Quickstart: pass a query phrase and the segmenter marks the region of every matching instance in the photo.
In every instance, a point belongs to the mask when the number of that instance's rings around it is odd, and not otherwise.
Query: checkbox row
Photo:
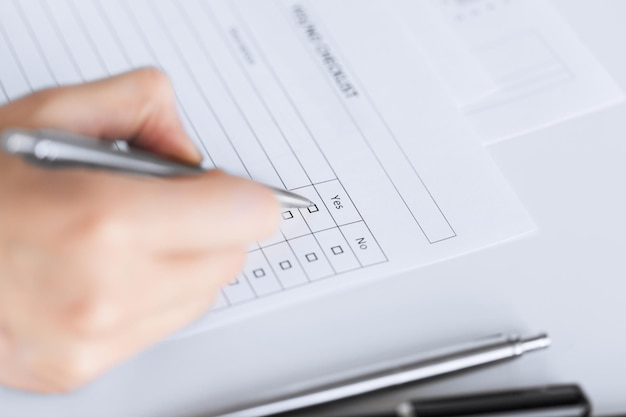
[[[319,259],[318,255],[314,251],[305,255],[305,259],[310,263],[318,261]],[[267,275],[264,268],[259,268],[252,271],[255,278],[259,279],[264,277]],[[290,270],[293,266],[290,260],[286,260],[278,263],[282,270]],[[336,246],[331,248],[332,253],[335,255],[339,255],[344,253],[344,249],[340,246]],[[234,280],[230,285],[237,285],[239,284],[238,280]]]
[[[294,218],[294,214],[291,210],[287,210],[282,213],[282,218],[285,220],[289,220]],[[319,207],[315,204],[311,206],[306,209],[312,214],[318,212],[319,212]]]

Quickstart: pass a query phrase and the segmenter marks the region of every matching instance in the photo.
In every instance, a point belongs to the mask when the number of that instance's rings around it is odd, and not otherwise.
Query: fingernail
[[[190,161],[194,163],[199,164],[201,163],[203,159],[203,155],[202,154],[196,146],[191,142],[187,142],[186,148],[186,152],[188,157]]]

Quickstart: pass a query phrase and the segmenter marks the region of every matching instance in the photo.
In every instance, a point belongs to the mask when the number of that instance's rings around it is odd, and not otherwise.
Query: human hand
[[[40,392],[61,392],[79,387],[111,367],[196,318],[209,307],[220,287],[235,277],[242,265],[248,244],[272,234],[278,223],[279,208],[271,192],[262,186],[215,171],[196,177],[165,179],[130,176],[91,170],[42,170],[0,152],[0,384]],[[145,69],[89,84],[38,92],[0,108],[0,131],[7,128],[55,128],[103,138],[130,138],[133,144],[181,161],[199,162],[200,156],[188,138],[177,116],[173,92],[167,78],[155,69]]]

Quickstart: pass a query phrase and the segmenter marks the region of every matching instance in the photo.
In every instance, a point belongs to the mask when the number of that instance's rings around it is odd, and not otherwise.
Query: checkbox
[[[318,260],[316,253],[310,253],[306,255],[305,256],[308,262],[314,262]]]
[[[287,270],[292,268],[292,265],[290,261],[286,260],[279,263],[280,266],[282,270]]]
[[[266,276],[265,270],[262,268],[258,268],[260,269],[255,269],[253,272],[254,277],[257,278],[262,278]]]
[[[308,207],[309,214],[310,213],[315,213],[319,211],[319,209],[317,205],[315,204],[311,205],[313,206]]]
[[[294,217],[293,213],[290,211],[286,211],[282,213],[282,214],[283,219],[286,220],[293,219]]]
[[[334,255],[339,255],[344,253],[344,251],[342,247],[340,246],[334,246],[336,247],[332,247],[331,250],[332,251]]]

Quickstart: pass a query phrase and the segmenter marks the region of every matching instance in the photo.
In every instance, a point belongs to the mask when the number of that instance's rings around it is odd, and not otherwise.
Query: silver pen
[[[526,353],[547,348],[551,343],[547,335],[543,334],[538,336],[524,339],[514,336],[498,335],[435,351],[422,355],[389,370],[385,370],[288,396],[261,404],[255,404],[235,410],[214,414],[219,417],[259,417],[277,414],[331,402],[382,389],[466,370],[519,357]]]
[[[201,166],[192,166],[168,160],[146,151],[138,150],[133,148],[123,151],[117,149],[114,142],[55,130],[40,130],[30,131],[18,129],[5,130],[0,138],[0,149],[6,153],[18,156],[27,161],[46,168],[95,168],[134,174],[169,177],[174,176],[197,175],[206,171]],[[314,205],[309,199],[289,191],[270,186],[281,206],[288,208],[306,208]]]

